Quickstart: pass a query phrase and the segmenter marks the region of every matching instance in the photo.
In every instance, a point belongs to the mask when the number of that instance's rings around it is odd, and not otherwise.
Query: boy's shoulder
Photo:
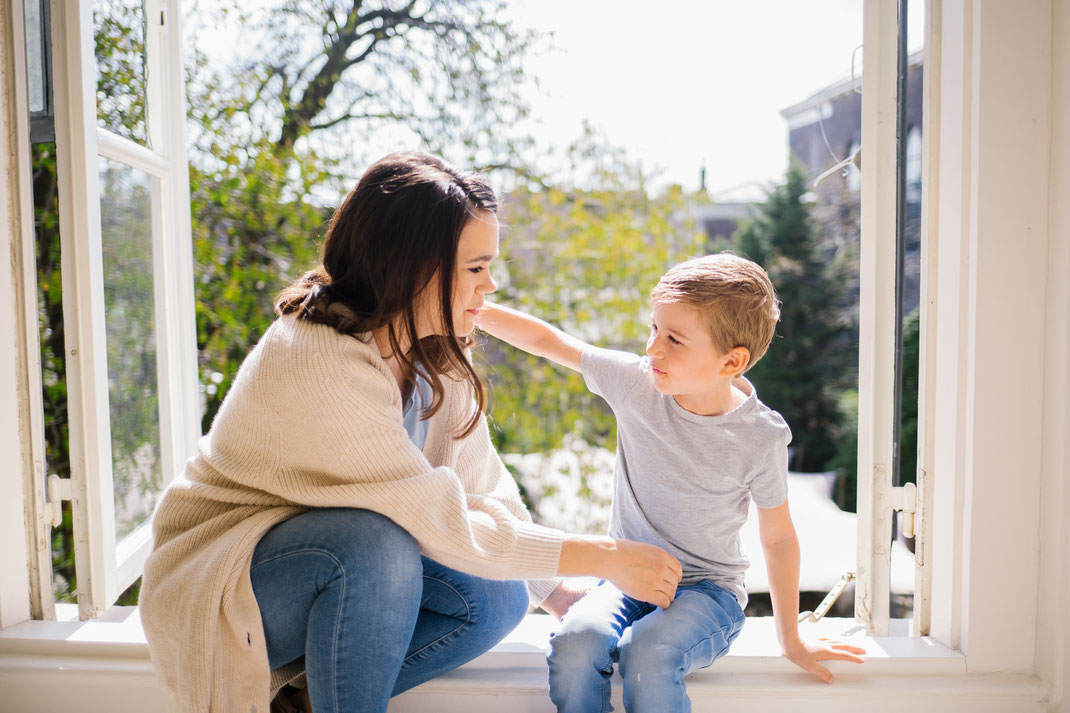
[[[791,440],[792,436],[790,427],[782,415],[762,402],[755,393],[755,404],[754,408],[748,419],[750,426],[760,441],[775,445],[782,441],[786,446]]]

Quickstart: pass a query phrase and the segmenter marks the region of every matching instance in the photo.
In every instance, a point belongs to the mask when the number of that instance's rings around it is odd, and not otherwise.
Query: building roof
[[[822,88],[804,100],[780,110],[780,114],[792,127],[805,125],[816,120],[817,113],[824,103],[854,91],[855,87],[861,87],[861,74],[856,77],[848,77]],[[924,58],[924,50],[919,50],[908,57],[908,67],[912,68],[922,66]]]

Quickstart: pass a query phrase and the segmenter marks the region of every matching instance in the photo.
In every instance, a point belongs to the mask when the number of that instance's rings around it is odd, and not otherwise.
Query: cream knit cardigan
[[[260,612],[251,586],[249,568],[255,545],[271,526],[314,507],[360,507],[384,514],[411,533],[428,556],[449,567],[491,579],[532,579],[552,577],[558,569],[563,533],[532,524],[514,482],[491,445],[484,416],[469,436],[455,439],[475,404],[466,383],[447,380],[444,405],[431,419],[423,453],[414,446],[402,424],[402,403],[397,383],[373,344],[291,316],[278,319],[245,360],[207,435],[201,441],[183,476],[167,488],[154,517],[155,548],[146,563],[140,601],[141,617],[154,664],[170,693],[172,712],[268,713],[271,691],[297,669],[270,676]],[[529,583],[533,600],[540,602],[557,583],[550,580]]]

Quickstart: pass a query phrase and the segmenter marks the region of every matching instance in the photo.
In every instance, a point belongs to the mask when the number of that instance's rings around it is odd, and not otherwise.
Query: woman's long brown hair
[[[358,338],[370,338],[370,332],[386,326],[391,350],[406,368],[411,385],[418,370],[432,386],[433,400],[423,417],[428,418],[442,406],[444,394],[443,377],[468,381],[478,405],[460,436],[468,435],[476,426],[485,405],[485,389],[465,353],[469,340],[454,333],[452,301],[457,249],[461,231],[477,211],[497,212],[498,202],[494,191],[481,176],[460,172],[434,156],[416,152],[390,154],[370,167],[333,215],[324,243],[322,265],[293,282],[280,293],[274,306],[278,316],[297,313],[299,318],[331,326],[340,333]],[[416,298],[437,273],[439,277],[441,318],[447,334],[416,339]],[[408,352],[400,350],[402,341],[411,345]]]

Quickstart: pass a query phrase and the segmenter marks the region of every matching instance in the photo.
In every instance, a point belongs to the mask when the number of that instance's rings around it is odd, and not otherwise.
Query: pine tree
[[[802,171],[793,164],[788,170],[785,183],[772,190],[754,216],[742,226],[733,239],[736,253],[760,263],[767,271],[782,303],[781,319],[773,342],[763,359],[748,372],[763,402],[782,414],[793,431],[791,469],[799,471],[822,471],[837,449],[841,418],[838,400],[841,391],[854,381],[857,338],[845,313],[846,287],[840,271],[820,246],[805,198],[807,188]]]

